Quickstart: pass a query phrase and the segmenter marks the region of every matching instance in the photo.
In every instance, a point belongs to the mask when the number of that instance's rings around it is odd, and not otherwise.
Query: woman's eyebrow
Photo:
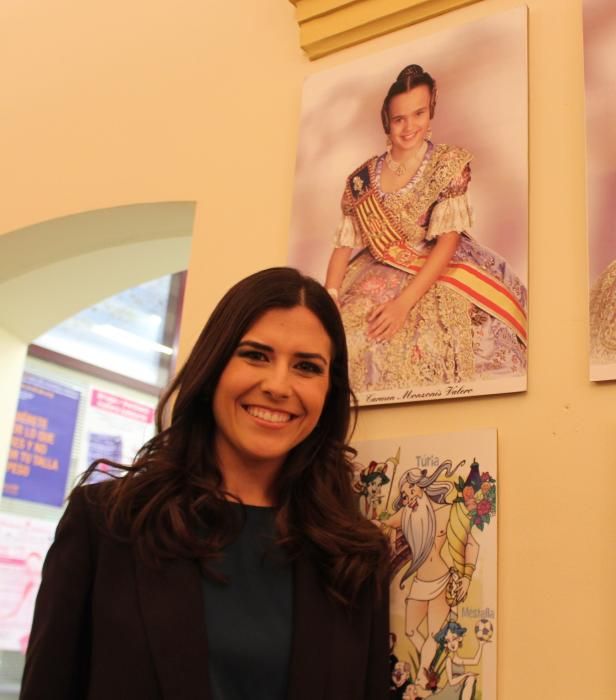
[[[238,343],[238,348],[243,346],[247,346],[252,347],[256,349],[268,352],[273,352],[274,350],[272,347],[265,344],[254,341],[248,340],[243,340]]]

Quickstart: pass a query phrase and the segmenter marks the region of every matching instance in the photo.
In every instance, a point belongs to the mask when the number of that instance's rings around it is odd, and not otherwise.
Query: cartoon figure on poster
[[[366,468],[361,469],[357,480],[354,484],[354,488],[360,498],[360,510],[364,516],[370,519],[376,518],[382,509],[383,494],[381,489],[391,481],[386,472],[388,463],[390,463],[395,469],[399,460],[399,454],[394,457],[380,464],[373,460]]]
[[[443,460],[431,469],[416,467],[400,469],[402,460],[399,448],[395,457],[388,457],[382,462],[371,461],[368,467],[356,463],[355,484],[359,494],[370,474],[380,474],[382,483],[378,503],[372,502],[367,514],[389,537],[391,548],[392,606],[403,604],[404,640],[392,633],[390,640],[391,698],[439,698],[443,700],[473,700],[478,681],[477,667],[481,660],[483,648],[493,637],[493,625],[489,619],[479,620],[474,626],[476,642],[474,655],[467,657],[459,653],[469,629],[459,623],[459,606],[467,600],[481,552],[475,533],[484,531],[496,514],[496,480],[487,472],[482,473],[475,459],[467,469],[464,460],[455,465],[449,460]],[[389,484],[388,494],[381,492],[384,484]]]
[[[381,112],[382,127],[387,138],[387,151],[368,159],[348,176],[342,198],[342,216],[327,269],[326,286],[339,305],[348,338],[350,373],[354,390],[359,394],[372,391],[454,383],[526,374],[527,294],[525,286],[502,257],[472,238],[473,215],[468,196],[471,173],[472,153],[461,147],[432,142],[431,124],[437,105],[437,81],[418,64],[404,67],[385,95]]]

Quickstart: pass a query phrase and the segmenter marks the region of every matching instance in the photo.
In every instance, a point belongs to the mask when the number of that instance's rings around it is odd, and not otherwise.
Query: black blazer
[[[203,590],[200,570],[194,561],[176,559],[166,562],[157,570],[142,563],[130,545],[121,543],[102,532],[97,506],[83,495],[97,486],[75,491],[57,529],[55,540],[46,557],[25,664],[21,700],[210,700]],[[386,595],[377,606],[367,587],[355,610],[349,613],[326,597],[311,560],[300,558],[294,565],[294,614],[288,700],[385,700],[388,695],[388,613]]]

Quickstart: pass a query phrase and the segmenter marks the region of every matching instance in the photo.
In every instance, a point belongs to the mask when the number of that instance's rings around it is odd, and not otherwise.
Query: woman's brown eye
[[[237,353],[239,357],[255,361],[259,361],[267,359],[267,356],[263,352],[256,350],[239,350]]]
[[[306,373],[320,375],[324,373],[323,368],[319,365],[315,363],[308,361],[303,361],[296,366],[301,371]]]

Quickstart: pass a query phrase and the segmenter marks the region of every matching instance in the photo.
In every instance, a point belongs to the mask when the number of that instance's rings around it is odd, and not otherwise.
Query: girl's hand
[[[369,339],[379,342],[389,340],[403,325],[409,312],[414,306],[432,286],[450,262],[457,248],[460,237],[459,232],[451,231],[440,235],[437,240],[422,268],[397,298],[383,304],[376,306],[368,316],[368,327],[367,334]]]
[[[369,339],[379,342],[385,341],[391,339],[396,332],[402,327],[412,307],[399,297],[377,306],[371,311],[368,317],[368,327],[367,332]]]

